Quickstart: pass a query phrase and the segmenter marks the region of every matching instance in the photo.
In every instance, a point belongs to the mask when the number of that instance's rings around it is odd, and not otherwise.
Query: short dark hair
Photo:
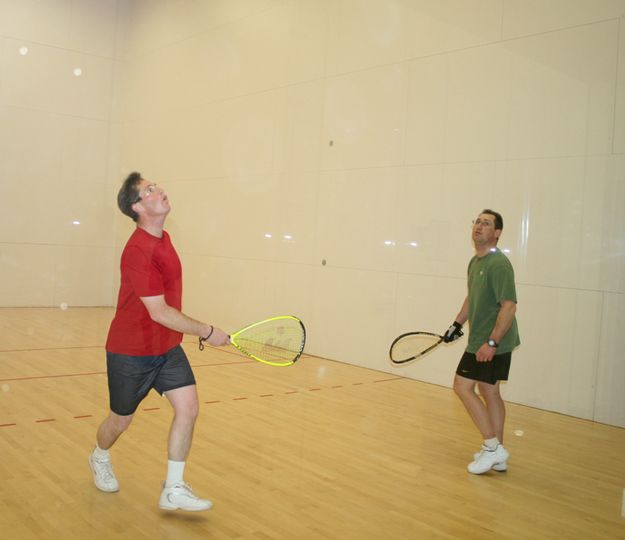
[[[489,214],[494,216],[495,217],[494,224],[494,228],[497,230],[503,230],[503,219],[500,213],[497,212],[490,209],[485,209],[480,213],[485,214]]]
[[[118,193],[117,200],[118,206],[122,213],[132,218],[136,222],[140,216],[132,209],[132,205],[141,200],[137,187],[142,178],[140,172],[132,172],[124,181]]]

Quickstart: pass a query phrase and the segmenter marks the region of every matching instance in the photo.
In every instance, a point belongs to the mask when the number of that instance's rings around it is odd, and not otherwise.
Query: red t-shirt
[[[180,261],[167,233],[163,231],[162,239],[154,236],[138,227],[128,240],[121,257],[121,280],[115,317],[111,323],[106,344],[106,350],[113,353],[136,356],[161,355],[182,342],[183,334],[169,329],[153,321],[140,298],[144,297],[164,295],[166,304],[181,311],[182,287],[182,270]]]

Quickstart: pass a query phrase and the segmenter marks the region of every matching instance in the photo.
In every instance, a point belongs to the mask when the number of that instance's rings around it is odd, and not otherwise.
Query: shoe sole
[[[159,508],[163,510],[170,511],[181,510],[185,511],[196,512],[210,510],[212,507],[212,505],[205,508],[187,508],[172,506],[165,506],[161,504],[159,504]]]
[[[507,472],[507,465],[505,464],[496,464],[489,470],[491,470],[495,471],[499,473],[503,473]],[[485,474],[483,473],[471,473],[474,474]],[[487,472],[489,471],[484,471]]]
[[[204,507],[189,507],[179,506],[172,502],[169,498],[169,496],[161,496],[159,503],[159,508],[163,510],[172,511],[179,510],[195,512],[202,511],[210,510],[213,505],[211,501],[207,501],[208,506]]]
[[[502,473],[507,472],[507,462],[500,462],[502,463],[498,463],[494,464],[490,470],[493,470],[497,472]],[[478,458],[479,453],[474,454],[474,460]],[[471,473],[474,474],[485,474],[483,473]],[[487,472],[489,471],[484,471]]]

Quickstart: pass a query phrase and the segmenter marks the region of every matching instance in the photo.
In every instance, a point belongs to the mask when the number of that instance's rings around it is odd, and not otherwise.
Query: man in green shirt
[[[484,440],[481,451],[474,455],[474,459],[468,466],[468,471],[474,474],[482,474],[492,469],[499,471],[507,470],[508,451],[503,447],[503,436],[505,417],[505,404],[500,395],[499,382],[508,379],[512,351],[520,342],[515,315],[517,302],[513,269],[509,260],[496,246],[503,229],[503,220],[500,214],[486,208],[473,223],[472,236],[476,254],[468,264],[468,294],[454,322],[445,333],[444,342],[450,342],[462,336],[462,325],[468,320],[470,328],[468,345],[459,363],[454,380],[454,388]],[[474,392],[477,385],[480,396]]]

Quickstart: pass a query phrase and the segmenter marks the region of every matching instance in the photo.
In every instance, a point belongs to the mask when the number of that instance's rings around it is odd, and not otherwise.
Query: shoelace
[[[483,455],[486,455],[490,453],[494,453],[496,450],[497,449],[492,450],[483,447],[480,451],[478,456],[474,459],[474,461],[478,461]]]
[[[182,489],[182,493],[177,493],[177,495],[181,495],[186,496],[192,499],[193,500],[200,501],[201,499],[194,494],[192,490],[191,485],[183,481],[183,482],[176,484],[170,487],[175,488],[180,488]],[[168,497],[169,499],[169,494]]]
[[[178,484],[185,492],[185,494],[191,497],[197,498],[193,492],[190,485],[185,482],[181,482],[183,483]]]
[[[95,459],[93,461],[95,465],[98,475],[102,477],[102,479],[106,481],[113,480],[114,476],[112,472],[112,466],[111,462],[107,461],[99,461]]]

